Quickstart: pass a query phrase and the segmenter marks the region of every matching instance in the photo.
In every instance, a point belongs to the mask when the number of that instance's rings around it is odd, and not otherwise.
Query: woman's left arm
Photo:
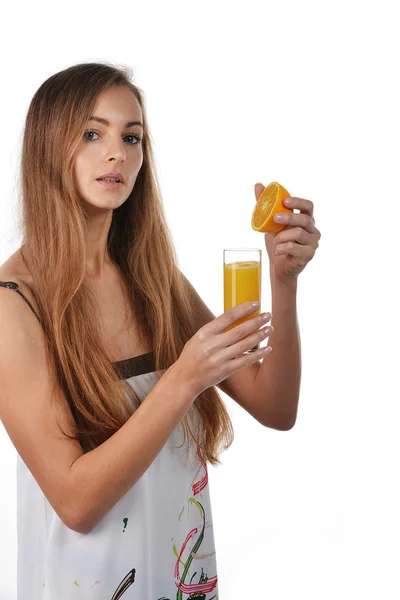
[[[275,221],[287,225],[284,229],[276,235],[269,233],[264,234],[265,242],[270,264],[270,273],[272,304],[271,310],[272,316],[271,323],[274,328],[267,342],[272,348],[271,354],[263,360],[255,379],[255,395],[259,404],[265,397],[265,422],[282,429],[292,428],[296,421],[300,390],[301,370],[301,346],[296,304],[297,298],[297,285],[298,277],[308,263],[313,258],[318,247],[321,234],[315,225],[313,202],[304,198],[291,197],[284,200],[285,205],[293,209],[299,209],[299,213],[281,213],[273,216]],[[254,190],[257,200],[264,188],[262,183],[257,183]]]
[[[284,430],[292,429],[296,421],[300,390],[301,370],[301,346],[296,304],[297,296],[297,280],[286,282],[281,282],[271,275],[272,316],[271,323],[274,328],[268,339],[268,344],[274,350],[263,360],[255,379],[255,396],[260,399],[265,396],[265,423],[277,429]]]

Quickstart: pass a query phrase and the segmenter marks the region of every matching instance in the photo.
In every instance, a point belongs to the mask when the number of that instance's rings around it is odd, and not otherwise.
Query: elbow
[[[79,523],[77,530],[76,528],[77,533],[79,533],[83,535],[87,535],[91,533],[93,529],[93,527],[88,527],[84,525],[80,524]]]
[[[66,518],[62,520],[68,528],[77,533],[84,534],[90,533],[94,527],[95,507],[88,503],[86,489],[84,493],[82,482],[77,482],[75,478],[72,482],[67,494],[69,500],[65,504],[63,513]]]
[[[71,510],[65,519],[62,519],[64,524],[73,531],[77,533],[83,534],[87,534],[92,531],[93,527],[89,525],[89,521],[85,514],[81,511],[76,509]]]
[[[87,522],[82,519],[69,519],[64,521],[63,521],[66,526],[73,531],[80,534],[84,534],[84,535],[88,534],[92,531],[92,527],[88,526]]]
[[[267,422],[263,422],[264,426],[273,429],[280,431],[287,431],[291,430],[294,426],[296,422],[296,418],[292,419],[280,419],[279,421],[275,420],[270,420]]]
[[[77,518],[76,516],[72,516],[70,515],[61,519],[66,527],[72,531],[76,532],[77,533],[87,533],[86,528],[82,520]]]
[[[287,431],[291,430],[294,426],[296,422],[296,418],[295,420],[290,422],[290,424],[289,424],[283,429],[281,430],[286,431]]]
[[[93,510],[83,510],[75,512],[75,518],[69,521],[72,529],[78,533],[87,535],[95,528],[101,517],[93,506]]]

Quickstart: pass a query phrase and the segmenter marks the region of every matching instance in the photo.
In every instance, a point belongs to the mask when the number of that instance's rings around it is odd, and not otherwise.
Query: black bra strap
[[[0,281],[0,286],[12,289],[21,295],[28,304],[36,316],[39,322],[40,323],[41,323],[40,319],[34,308],[30,302],[21,291],[20,291],[17,283],[10,281],[6,282]]]

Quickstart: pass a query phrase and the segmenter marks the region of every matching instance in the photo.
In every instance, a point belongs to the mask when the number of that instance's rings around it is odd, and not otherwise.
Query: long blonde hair
[[[99,94],[111,86],[124,86],[134,93],[141,107],[144,127],[142,143],[143,163],[131,194],[121,206],[114,210],[107,243],[109,256],[117,268],[125,285],[132,313],[139,321],[139,326],[152,339],[156,370],[168,369],[179,357],[185,344],[196,332],[195,308],[184,277],[177,265],[176,252],[166,221],[155,167],[143,92],[133,83],[130,69],[106,63],[82,63],[70,67],[49,77],[34,94],[27,113],[23,137],[20,183],[22,205],[21,230],[23,241],[21,255],[30,273],[34,275],[34,286],[28,286],[36,301],[47,344],[46,353],[55,380],[61,387],[76,424],[72,436],[59,427],[60,431],[70,439],[78,440],[85,451],[91,450],[106,440],[126,422],[132,411],[127,404],[128,399],[137,408],[140,404],[140,398],[125,379],[121,379],[102,345],[96,317],[96,299],[85,277],[85,236],[87,229],[87,216],[79,197],[73,169],[75,155]],[[212,386],[203,391],[192,404],[202,425],[203,434],[200,445],[204,460],[214,465],[219,464],[218,454],[233,443],[233,428],[228,412],[216,388]],[[186,415],[182,421],[185,437],[187,431],[195,441]]]

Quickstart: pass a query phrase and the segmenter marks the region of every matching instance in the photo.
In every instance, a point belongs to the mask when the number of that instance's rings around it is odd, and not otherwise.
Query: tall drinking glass
[[[225,330],[227,331],[245,321],[253,318],[260,313],[261,307],[261,249],[253,248],[230,248],[223,250],[224,286],[224,312],[236,306],[245,302],[258,300],[260,303],[260,308],[250,315],[241,318]],[[252,352],[259,349],[259,344],[245,352]]]

